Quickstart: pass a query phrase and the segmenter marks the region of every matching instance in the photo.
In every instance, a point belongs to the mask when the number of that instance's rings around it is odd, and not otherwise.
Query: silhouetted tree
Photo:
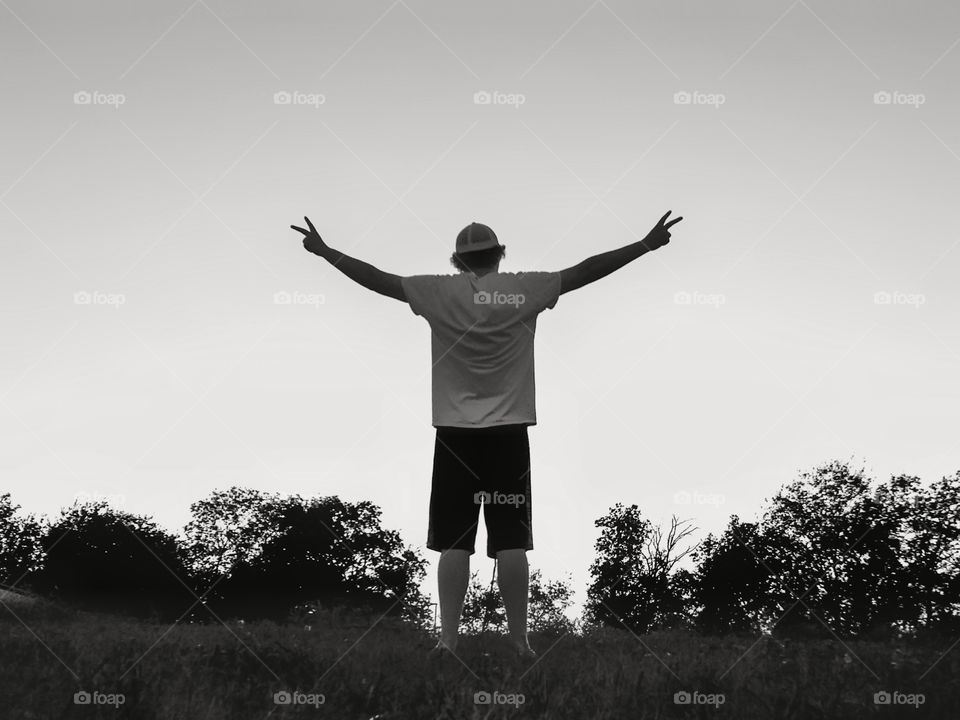
[[[914,591],[909,597],[912,612],[905,629],[925,628],[929,632],[941,632],[953,636],[960,633],[960,471],[951,476],[943,477],[926,488],[920,487],[918,479],[911,477],[894,478],[893,483],[908,484],[914,493],[909,503],[903,502],[899,505],[908,516],[901,557],[907,572],[907,586]],[[886,491],[882,489],[881,498],[885,499]]]
[[[960,506],[960,477],[945,478],[924,490],[916,477],[898,476],[874,489],[862,470],[853,471],[847,463],[832,460],[783,487],[772,500],[759,523],[743,523],[734,515],[721,537],[708,536],[695,556],[698,563],[694,588],[698,626],[708,631],[771,630],[781,636],[849,637],[910,631],[933,623],[951,624],[958,615],[957,577],[960,564],[960,528],[957,511]]]
[[[597,557],[590,569],[592,580],[587,592],[584,616],[587,625],[625,626],[635,633],[642,633],[654,628],[687,623],[684,609],[691,586],[689,573],[684,570],[675,570],[677,563],[692,551],[692,547],[680,548],[680,544],[695,529],[673,516],[671,526],[666,535],[641,516],[636,504],[626,507],[618,502],[606,515],[594,522],[602,531],[596,543]]]
[[[758,523],[741,523],[739,516],[733,515],[726,530],[719,537],[709,534],[691,555],[698,566],[693,578],[692,598],[696,616],[696,626],[704,632],[720,634],[728,632],[755,632],[768,630],[776,619],[768,593],[772,576],[783,569],[789,555],[782,551],[782,538],[766,535]]]
[[[183,552],[174,537],[161,529],[150,519],[115,510],[102,500],[72,506],[61,511],[60,517],[47,528],[41,542],[44,555],[42,567],[30,576],[31,586],[41,592],[85,609],[124,614],[167,621],[177,619],[193,605],[197,598],[190,592],[192,581]]]
[[[863,470],[853,471],[847,463],[833,461],[807,473],[785,487],[775,496],[763,522],[766,533],[779,535],[790,552],[784,571],[771,578],[772,584],[768,591],[783,614],[776,627],[777,633],[852,637],[881,625],[891,623],[904,613],[912,614],[909,608],[898,608],[899,604],[915,605],[904,568],[900,564],[902,533],[908,520],[908,503],[902,502],[904,488],[895,482],[885,495],[875,495]]]
[[[483,631],[506,632],[507,628],[505,609],[496,582],[483,582],[480,578],[477,570],[471,574],[464,600],[464,605],[461,617],[460,631],[465,634],[477,634]]]
[[[20,506],[12,503],[10,493],[0,494],[0,584],[7,585],[18,584],[26,575],[39,569],[42,559],[42,542],[43,528],[41,522],[31,515],[24,515],[19,513]]]
[[[528,629],[532,632],[561,635],[576,631],[575,623],[569,619],[565,613],[572,604],[573,591],[569,580],[559,580],[543,581],[540,569],[531,571],[529,588]]]
[[[380,510],[370,502],[346,503],[334,496],[308,500],[297,497],[269,501],[277,507],[262,510],[261,516],[274,518],[275,526],[270,528],[255,555],[235,561],[227,577],[215,586],[210,602],[218,614],[247,617],[267,617],[283,621],[297,606],[314,601],[328,607],[340,605],[369,608],[373,611],[402,616],[412,608],[425,608],[426,602],[418,588],[425,573],[425,562],[416,551],[404,548],[398,533],[380,528]]]
[[[573,591],[568,581],[556,580],[545,582],[539,569],[531,569],[529,579],[528,602],[528,632],[563,634],[574,630],[574,624],[564,613],[572,604]],[[484,630],[496,632],[508,632],[505,610],[497,583],[482,582],[475,570],[471,575],[465,597],[460,628],[464,634],[477,634]]]
[[[282,509],[279,496],[252,489],[234,486],[226,490],[214,490],[209,497],[191,504],[191,519],[184,529],[184,546],[193,571],[206,583],[211,583],[221,576],[227,574],[240,562],[250,562],[261,552],[264,544],[279,533],[278,523]]]

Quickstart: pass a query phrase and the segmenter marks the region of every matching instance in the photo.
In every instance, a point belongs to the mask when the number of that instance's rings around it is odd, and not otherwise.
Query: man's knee
[[[441,557],[442,558],[452,554],[457,557],[459,557],[462,555],[469,556],[470,552],[469,550],[457,548],[448,548],[440,551]]]

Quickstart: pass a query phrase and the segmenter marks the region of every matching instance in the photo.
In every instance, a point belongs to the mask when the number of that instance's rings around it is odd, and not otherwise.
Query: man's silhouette
[[[497,561],[499,585],[507,615],[510,637],[520,656],[536,657],[527,640],[527,612],[529,575],[526,551],[532,549],[532,504],[527,426],[535,425],[534,338],[538,313],[554,307],[559,296],[604,277],[639,257],[670,242],[669,228],[683,218],[667,221],[669,210],[643,240],[590,258],[561,272],[499,273],[499,264],[506,252],[489,226],[473,222],[458,234],[451,262],[460,272],[456,275],[419,275],[404,277],[388,273],[328,247],[305,216],[308,229],[290,225],[304,235],[303,248],[326,259],[351,279],[373,291],[409,303],[412,311],[426,319],[432,331],[432,412],[436,436],[429,515],[427,547],[441,553],[437,572],[442,632],[435,650],[455,650],[481,504],[487,531],[487,555]]]

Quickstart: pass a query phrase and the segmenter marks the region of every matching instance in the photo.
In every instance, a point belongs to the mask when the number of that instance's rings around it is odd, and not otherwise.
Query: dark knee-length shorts
[[[430,501],[427,547],[432,550],[463,549],[473,555],[481,505],[487,532],[487,556],[493,559],[500,550],[515,549],[533,550],[529,443],[526,425],[503,425],[486,428],[437,427]]]

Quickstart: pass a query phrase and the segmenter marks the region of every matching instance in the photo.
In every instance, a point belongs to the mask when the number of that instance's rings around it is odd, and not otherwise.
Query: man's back
[[[536,424],[535,399],[534,342],[537,315],[545,309],[554,308],[560,293],[560,274],[555,272],[490,273],[479,277],[471,273],[403,277],[403,289],[412,312],[427,319],[432,331],[432,389],[434,426],[487,427],[504,424]]]

